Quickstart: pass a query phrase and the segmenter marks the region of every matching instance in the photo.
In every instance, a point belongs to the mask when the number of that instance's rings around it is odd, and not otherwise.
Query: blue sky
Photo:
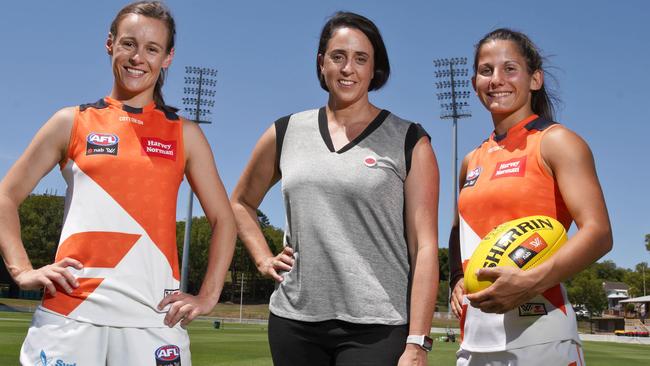
[[[596,0],[581,2],[550,0],[542,2],[514,1],[296,1],[168,1],[178,25],[176,55],[164,91],[168,104],[181,105],[184,65],[210,66],[219,70],[213,124],[204,127],[228,192],[232,190],[258,137],[277,118],[295,112],[324,105],[327,96],[318,85],[315,73],[315,56],[320,29],[328,16],[341,9],[358,12],[374,20],[385,37],[393,75],[384,89],[371,94],[371,102],[402,117],[422,123],[431,136],[441,169],[440,244],[445,247],[451,220],[451,123],[439,119],[440,110],[435,95],[433,58],[473,56],[473,45],[487,32],[497,27],[511,27],[528,33],[548,57],[562,103],[558,120],[581,135],[593,150],[614,229],[615,249],[605,257],[628,269],[641,261],[650,262],[650,257],[643,245],[644,235],[650,232],[650,170],[648,140],[650,133],[649,50],[648,46],[650,2],[639,0],[619,2]],[[126,1],[68,1],[7,2],[0,13],[0,41],[4,48],[0,61],[0,105],[5,112],[0,143],[0,175],[4,175],[43,123],[59,108],[97,100],[108,93],[112,85],[111,65],[103,47],[111,20]],[[464,156],[492,131],[491,119],[474,96],[470,100],[473,116],[459,124],[459,157]],[[261,207],[275,226],[284,226],[284,212],[278,187],[269,192]],[[35,192],[65,191],[65,183],[56,169],[42,180]],[[184,217],[188,187],[184,184],[179,195],[178,218]],[[201,215],[200,206],[196,205],[195,215]]]

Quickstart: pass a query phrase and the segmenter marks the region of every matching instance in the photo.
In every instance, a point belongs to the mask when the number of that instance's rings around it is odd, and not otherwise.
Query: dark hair
[[[121,9],[115,17],[110,26],[110,34],[116,39],[118,26],[122,19],[131,14],[137,14],[162,21],[165,25],[168,31],[168,37],[165,52],[170,53],[174,46],[175,42],[176,29],[174,20],[169,9],[162,3],[158,1],[139,1],[130,4]],[[175,112],[177,109],[166,105],[163,98],[162,89],[166,74],[166,69],[162,68],[155,86],[153,95],[154,101],[159,107]]]
[[[537,46],[524,33],[505,28],[499,28],[487,34],[479,41],[475,47],[474,61],[473,68],[475,76],[477,72],[479,52],[482,46],[489,41],[498,40],[512,41],[515,44],[526,61],[527,71],[531,74],[536,71],[542,71],[546,76],[547,72],[543,64],[544,59],[541,55]],[[541,117],[553,121],[557,104],[560,100],[551,92],[546,87],[544,82],[539,90],[532,90],[531,105],[533,112]]]
[[[318,51],[317,55],[324,55],[329,41],[332,37],[335,31],[339,28],[347,27],[357,29],[365,34],[372,44],[374,51],[374,75],[368,87],[368,91],[377,90],[384,86],[390,75],[390,68],[389,61],[385,45],[382,37],[376,25],[369,19],[360,15],[350,12],[339,11],[330,18],[323,27],[320,37]],[[321,86],[324,90],[330,92],[321,73],[320,67],[317,57],[316,66],[317,75]]]

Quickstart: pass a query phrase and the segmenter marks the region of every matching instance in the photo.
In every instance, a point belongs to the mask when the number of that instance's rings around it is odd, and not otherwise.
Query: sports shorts
[[[493,352],[471,352],[461,348],[457,353],[457,366],[585,366],[582,348],[579,344],[572,340],[565,340],[534,345],[505,351]]]
[[[89,365],[124,366],[128,365],[191,366],[191,356],[189,346],[189,337],[185,329],[177,325],[172,328],[165,327],[155,328],[139,328],[102,326],[78,321],[64,317],[39,309],[34,314],[32,322],[20,352],[20,363],[24,366],[76,366]]]
[[[408,325],[394,325],[358,324],[335,320],[312,322],[298,321],[279,317],[271,313],[269,319],[268,334],[273,362],[274,366],[296,366],[300,365],[319,366],[395,366],[405,349],[408,332]]]

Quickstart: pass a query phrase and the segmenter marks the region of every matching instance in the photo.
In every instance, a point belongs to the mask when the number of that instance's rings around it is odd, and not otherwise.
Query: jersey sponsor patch
[[[547,244],[541,236],[537,232],[529,238],[512,251],[508,256],[517,264],[519,268],[522,268],[533,258],[542,250],[547,247]]]
[[[526,303],[519,306],[519,316],[536,316],[547,315],[547,311],[544,303]]]
[[[509,177],[524,177],[525,173],[526,164],[527,156],[522,156],[522,157],[500,162],[497,163],[495,170],[491,178],[493,181],[493,179]]]
[[[117,135],[108,133],[101,133],[91,132],[87,137],[86,155],[96,155],[100,154],[111,155],[117,155],[118,151],[119,138]]]
[[[467,187],[471,187],[475,185],[478,178],[482,170],[481,166],[476,168],[468,172],[466,178],[463,188]]]
[[[181,366],[180,349],[177,345],[165,345],[158,348],[155,352],[156,366]]]
[[[146,155],[158,157],[176,161],[177,151],[177,141],[173,140],[169,141],[153,137],[142,137],[141,142],[143,155]]]

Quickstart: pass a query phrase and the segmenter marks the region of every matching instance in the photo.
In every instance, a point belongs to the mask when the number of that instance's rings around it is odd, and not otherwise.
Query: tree
[[[44,195],[29,195],[18,208],[18,213],[21,226],[21,238],[33,267],[38,268],[53,262],[54,260],[60,236],[64,210],[64,197],[46,194]],[[18,286],[13,282],[5,267],[0,272],[0,283],[9,284],[9,297],[17,297],[19,294]],[[0,266],[4,267],[4,262]]]
[[[594,263],[590,265],[588,269],[591,271],[593,271],[596,278],[608,281],[622,282],[626,273],[626,269],[617,267],[617,265],[611,260],[605,260],[605,261]]]
[[[448,248],[439,248],[438,254],[439,268],[439,277],[438,292],[436,302],[437,307],[441,305],[447,306],[449,301],[449,252]]]
[[[628,290],[630,297],[635,297],[644,296],[644,276],[648,271],[648,265],[645,261],[635,266],[635,271],[627,271],[623,281],[625,283],[629,286],[629,290]]]
[[[439,248],[438,252],[439,270],[439,276],[441,281],[449,280],[449,248]]]
[[[259,274],[255,265],[247,253],[241,240],[237,239],[233,257],[222,293],[221,298],[231,302],[239,302],[242,274],[245,282],[245,298],[247,302],[267,301],[274,288],[274,281]],[[207,256],[211,235],[211,227],[206,217],[193,217],[192,222],[192,231],[190,237],[190,263],[188,277],[188,292],[195,294],[199,291],[207,266]],[[272,252],[277,254],[282,247],[284,231],[272,226],[264,213],[258,210],[257,214],[262,232]],[[182,249],[184,237],[185,221],[178,221],[176,225],[176,235],[179,258],[182,258]]]
[[[595,273],[592,269],[588,269],[577,274],[570,282],[567,282],[567,291],[571,303],[583,305],[589,311],[591,324],[591,319],[594,314],[600,314],[607,307],[606,295],[603,287],[603,283],[602,279],[596,277]]]
[[[188,284],[187,291],[193,294],[197,294],[199,290],[204,277],[205,272],[207,268],[207,255],[212,233],[212,228],[206,217],[193,217],[192,221],[190,237],[190,251],[188,275]],[[185,224],[186,223],[182,221],[176,223],[176,238],[179,255],[182,259]]]
[[[270,221],[266,215],[260,210],[258,209],[256,212],[260,226],[263,228],[269,226],[270,226]]]
[[[21,237],[26,250],[34,268],[39,268],[53,262],[59,242],[63,219],[64,207],[64,197],[49,195],[29,195],[20,206],[18,212],[21,225]]]

